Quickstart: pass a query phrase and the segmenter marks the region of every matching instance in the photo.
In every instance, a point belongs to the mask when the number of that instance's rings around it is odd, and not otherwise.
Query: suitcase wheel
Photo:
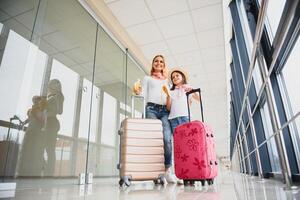
[[[190,185],[193,186],[194,186],[195,182],[194,180],[190,180]]]
[[[126,186],[130,186],[131,184],[131,179],[125,176],[126,177],[121,178],[119,181],[120,188],[121,187],[123,187],[125,183]]]
[[[158,179],[154,179],[153,181],[155,185],[159,184],[164,185],[166,181],[164,176],[159,176]]]
[[[122,187],[123,187],[124,182],[123,179],[120,179],[119,182],[119,186]]]
[[[125,185],[128,186],[132,185],[131,184],[131,182],[132,181],[129,180],[125,181]]]
[[[213,179],[209,179],[207,180],[208,184],[208,185],[212,185],[213,183]]]
[[[188,180],[183,180],[184,186],[187,186],[188,184]]]
[[[205,186],[205,180],[201,180],[201,185],[204,186]]]
[[[194,186],[195,182],[194,180],[183,180],[184,186],[188,186],[189,185]]]

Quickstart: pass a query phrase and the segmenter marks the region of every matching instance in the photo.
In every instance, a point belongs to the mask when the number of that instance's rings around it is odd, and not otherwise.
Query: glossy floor
[[[133,182],[131,186],[127,188],[119,188],[118,183],[118,179],[94,179],[94,183],[91,185],[82,186],[71,184],[59,184],[51,186],[35,185],[34,187],[25,189],[17,189],[14,193],[10,193],[10,196],[15,196],[5,199],[36,200],[84,199],[87,200],[95,199],[112,200],[183,200],[194,200],[198,199],[205,200],[217,200],[221,199],[232,200],[249,200],[256,200],[260,199],[269,200],[285,200],[300,199],[300,193],[299,189],[291,190],[284,190],[285,185],[279,181],[267,179],[261,180],[256,177],[252,177],[227,171],[223,171],[215,181],[214,186],[207,186],[203,187],[198,183],[194,186],[187,186],[171,184],[164,186],[156,186],[151,182]],[[25,184],[26,182],[21,183]]]

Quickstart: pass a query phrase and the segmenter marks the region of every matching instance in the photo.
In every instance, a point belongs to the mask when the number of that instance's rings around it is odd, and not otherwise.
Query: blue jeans
[[[170,122],[171,127],[172,129],[172,133],[174,133],[174,131],[177,126],[182,124],[185,123],[189,122],[189,118],[187,116],[184,116],[175,118],[169,120]]]
[[[161,105],[150,103],[150,105],[149,106],[149,102],[146,107],[146,118],[151,119],[159,119],[162,121],[163,131],[164,149],[165,161],[164,163],[166,168],[169,168],[172,164],[172,134],[170,124],[168,119],[169,113],[169,112],[166,107]]]

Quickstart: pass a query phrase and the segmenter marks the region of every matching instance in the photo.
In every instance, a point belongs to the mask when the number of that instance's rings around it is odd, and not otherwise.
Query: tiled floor
[[[133,182],[131,186],[127,188],[119,188],[117,179],[96,179],[92,185],[82,186],[72,184],[62,185],[55,185],[50,187],[42,184],[33,188],[23,189],[17,189],[14,194],[15,198],[8,198],[6,199],[35,200],[55,200],[70,199],[75,200],[79,199],[90,200],[94,199],[113,200],[194,200],[198,199],[203,200],[217,200],[221,199],[232,200],[258,200],[262,199],[267,200],[285,200],[300,199],[300,193],[299,189],[286,191],[283,189],[285,185],[278,181],[267,179],[261,180],[256,177],[251,177],[226,171],[221,173],[215,181],[214,186],[207,186],[203,187],[198,183],[194,186],[173,185],[169,184],[166,186],[156,186],[151,182]]]

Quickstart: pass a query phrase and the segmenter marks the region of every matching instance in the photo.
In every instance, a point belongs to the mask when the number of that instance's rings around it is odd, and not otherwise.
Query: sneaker
[[[181,179],[178,179],[177,182],[178,185],[183,185],[184,183],[185,182]]]
[[[166,173],[165,176],[166,179],[168,183],[176,183],[177,180],[176,180],[175,176],[170,173]]]

